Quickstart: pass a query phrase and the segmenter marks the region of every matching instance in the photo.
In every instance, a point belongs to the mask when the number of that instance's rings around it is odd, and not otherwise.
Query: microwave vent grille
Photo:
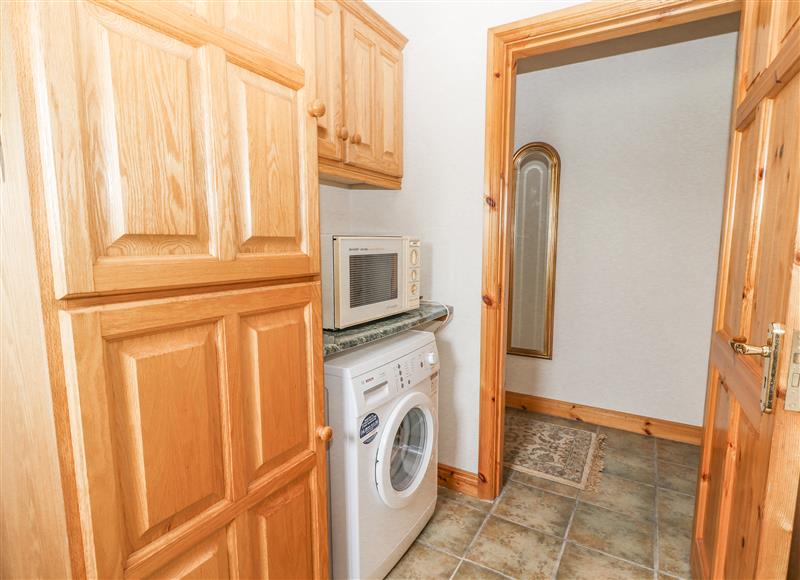
[[[370,254],[354,255],[349,257],[350,270],[350,307],[354,308],[391,300],[398,299],[398,253],[383,253],[381,254]]]

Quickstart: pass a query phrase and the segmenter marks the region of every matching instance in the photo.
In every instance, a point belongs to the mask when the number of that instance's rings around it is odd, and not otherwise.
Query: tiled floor
[[[542,420],[590,430],[606,435],[605,469],[594,491],[584,491],[518,472],[511,472],[500,496],[494,503],[481,501],[440,487],[436,510],[429,524],[390,574],[388,578],[434,578],[479,579],[487,578],[634,579],[642,578],[658,580],[689,577],[689,553],[694,500],[693,496],[699,457],[698,447],[541,415]]]

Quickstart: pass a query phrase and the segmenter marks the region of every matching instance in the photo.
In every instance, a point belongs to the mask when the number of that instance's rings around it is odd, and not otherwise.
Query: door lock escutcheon
[[[789,373],[787,379],[786,391],[785,408],[788,411],[800,412],[800,329],[794,329],[793,334],[789,365]]]
[[[764,357],[760,403],[761,413],[771,413],[774,407],[774,403],[778,370],[778,359],[783,338],[785,334],[785,327],[779,323],[770,323],[766,345],[758,346],[746,344],[742,338],[734,338],[730,340],[730,344],[735,353],[742,355],[759,356]]]

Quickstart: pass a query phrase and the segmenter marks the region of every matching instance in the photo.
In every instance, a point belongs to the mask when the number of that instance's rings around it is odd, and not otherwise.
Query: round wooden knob
[[[342,126],[338,128],[337,134],[338,136],[341,140],[346,141],[349,137],[349,132],[347,128],[343,126]]]
[[[316,118],[320,117],[324,115],[326,111],[326,107],[324,103],[320,100],[316,98],[309,106],[308,111],[311,116]]]
[[[317,434],[318,438],[324,442],[327,442],[331,440],[333,436],[333,431],[332,427],[328,426],[323,426],[317,428]]]
[[[354,144],[359,144],[363,141],[359,133],[354,133],[350,141]]]

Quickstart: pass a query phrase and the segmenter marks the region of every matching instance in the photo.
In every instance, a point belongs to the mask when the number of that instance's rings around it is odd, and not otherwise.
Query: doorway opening
[[[490,29],[487,83],[486,177],[482,299],[480,424],[478,494],[486,499],[498,496],[503,484],[505,407],[509,406],[683,442],[702,443],[702,478],[698,477],[692,547],[692,573],[702,576],[727,575],[724,571],[776,571],[787,565],[791,531],[780,523],[779,513],[794,515],[800,459],[787,451],[786,440],[800,446],[800,421],[787,402],[789,357],[780,348],[786,329],[800,327],[800,269],[793,240],[798,227],[798,189],[795,176],[800,161],[795,126],[800,98],[800,15],[783,2],[743,3],[675,0],[656,5],[620,2],[585,5]],[[720,50],[731,61],[736,53],[735,73],[726,80],[734,96],[715,105],[728,116],[717,120],[715,132],[729,119],[730,150],[724,178],[700,185],[713,203],[678,216],[678,223],[714,214],[723,234],[706,220],[696,231],[706,233],[702,256],[691,256],[678,244],[661,258],[683,253],[718,284],[677,272],[677,280],[658,281],[662,284],[698,285],[689,294],[716,305],[705,304],[705,325],[712,330],[711,348],[686,341],[686,352],[708,354],[708,381],[695,380],[693,396],[708,388],[701,430],[697,419],[672,421],[629,412],[648,397],[648,384],[665,369],[645,368],[638,385],[630,385],[632,404],[602,405],[608,392],[591,393],[594,370],[611,373],[610,380],[628,380],[623,371],[642,363],[644,351],[666,352],[685,338],[633,331],[616,342],[601,330],[630,322],[614,310],[591,341],[581,343],[581,329],[559,327],[559,301],[577,311],[576,327],[589,318],[559,293],[559,276],[567,277],[570,292],[601,294],[593,308],[626,301],[619,288],[631,289],[629,300],[641,316],[639,323],[653,325],[652,311],[676,312],[682,305],[669,303],[679,292],[662,296],[658,305],[647,299],[657,295],[636,274],[663,270],[667,259],[625,272],[617,263],[639,245],[622,235],[610,259],[602,246],[620,230],[638,232],[645,261],[649,247],[674,244],[675,222],[663,230],[652,218],[704,200],[679,198],[685,187],[645,208],[646,193],[624,192],[632,174],[643,168],[654,177],[687,177],[680,155],[701,156],[708,153],[690,139],[683,151],[679,140],[651,165],[641,156],[660,132],[635,130],[626,114],[645,111],[674,87],[649,85],[659,67],[644,65],[622,106],[613,99],[584,119],[569,118],[567,90],[549,87],[551,110],[537,109],[529,134],[519,131],[525,74],[550,76],[600,56],[608,61],[659,47],[667,50],[688,37],[694,41],[731,34],[742,10],[739,40]],[[580,405],[562,401],[556,384],[534,384],[552,397],[505,392],[506,380],[555,376],[546,364],[573,354],[572,367],[584,365],[590,370]],[[521,266],[535,272],[531,304],[556,311],[543,310],[527,321],[508,318],[520,309],[514,274]],[[520,180],[517,153],[530,143],[545,143],[559,155],[559,165],[540,157]],[[661,135],[692,131],[710,119],[697,108],[685,107],[687,114]],[[514,250],[527,242],[514,228],[546,227],[552,237],[538,236],[526,258]],[[519,223],[518,187],[530,188],[532,223]],[[564,224],[589,234],[589,242],[562,253],[560,240],[579,237],[564,229]],[[575,192],[580,177],[590,183],[589,192],[605,199],[564,200]],[[590,185],[609,169],[621,187],[610,192]],[[578,124],[577,135],[597,135],[587,143],[553,142],[570,133],[569,123]],[[587,90],[574,97],[587,109],[609,96]],[[601,163],[621,151],[633,161],[630,166]],[[583,263],[599,245],[604,268],[592,271],[598,260]],[[558,246],[559,266],[550,271],[553,261],[545,247]],[[560,190],[553,197],[553,170],[560,165]],[[513,333],[509,344],[509,330],[535,323],[535,332]],[[585,362],[601,340],[605,356]],[[511,368],[523,355],[531,356],[516,376]],[[618,126],[598,122],[615,114],[623,119]],[[686,362],[678,349],[671,363],[675,369]],[[675,315],[661,325],[692,324]],[[602,232],[592,235],[592,219],[602,221]],[[529,90],[549,90],[533,77]],[[552,278],[556,279],[554,300],[546,294]],[[568,276],[588,269],[589,281]],[[684,54],[682,71],[697,63]],[[704,77],[690,85],[688,92],[701,88]],[[788,477],[792,489],[776,492]],[[787,549],[777,555],[774,541]]]
[[[527,53],[494,41],[507,72],[490,80],[489,98],[500,96],[503,131],[487,135],[487,162],[492,153],[507,156],[509,168],[489,206],[486,229],[498,234],[485,242],[484,281],[493,276],[501,297],[486,291],[482,340],[482,395],[496,404],[481,406],[480,495],[495,498],[502,486],[504,407],[508,406],[699,443],[700,431],[677,421],[654,421],[646,415],[617,411],[614,404],[575,404],[588,394],[568,390],[599,390],[604,399],[617,399],[617,408],[626,408],[625,391],[608,393],[608,382],[626,383],[641,373],[646,361],[619,366],[619,360],[602,363],[617,349],[634,344],[638,326],[652,321],[637,319],[630,307],[645,309],[650,288],[631,277],[645,266],[649,272],[666,272],[665,264],[647,263],[655,243],[668,244],[686,233],[684,219],[700,211],[689,233],[704,246],[689,255],[676,243],[673,265],[689,259],[697,271],[708,270],[699,286],[704,298],[700,335],[704,341],[711,316],[728,135],[739,13],[730,6],[710,12],[704,3],[698,3],[697,10],[671,23],[668,13],[643,28],[640,13],[633,26],[620,25],[613,35],[604,27],[601,35],[530,47]],[[700,150],[715,165],[713,179],[697,182],[705,167],[693,159]],[[501,39],[514,35],[513,23],[492,34]],[[686,66],[687,57],[711,62],[711,66]],[[698,204],[696,191],[714,187]],[[653,219],[652,213],[673,212],[669,219]],[[643,398],[645,389],[636,390],[628,398]],[[565,254],[556,266],[557,246]],[[595,13],[587,16],[588,21],[604,20]],[[533,19],[520,25],[530,33]],[[713,242],[704,235],[704,229],[713,230]],[[655,305],[667,311],[680,304]],[[697,175],[684,175],[688,163]],[[682,69],[696,75],[686,74],[671,78]],[[702,410],[703,393],[695,394]],[[566,180],[568,195],[559,194]],[[707,68],[718,74],[709,80]],[[716,108],[714,120],[707,117]]]

